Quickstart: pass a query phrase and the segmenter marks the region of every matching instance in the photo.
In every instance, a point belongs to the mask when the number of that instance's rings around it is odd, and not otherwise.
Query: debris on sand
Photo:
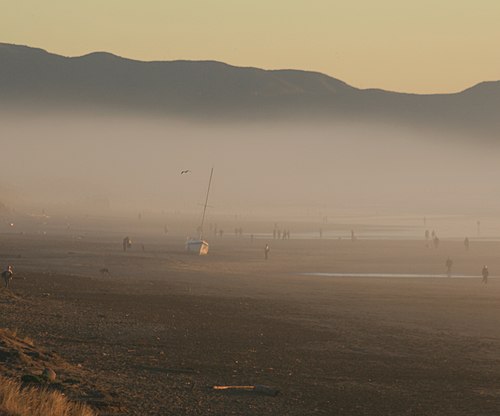
[[[48,381],[53,382],[55,382],[57,376],[55,371],[50,368],[45,368],[42,373],[42,377]]]

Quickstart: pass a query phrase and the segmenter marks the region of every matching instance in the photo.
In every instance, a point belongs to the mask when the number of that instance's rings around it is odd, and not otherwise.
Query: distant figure
[[[476,224],[477,224],[477,235],[480,236],[480,226],[481,224],[479,220],[478,220]]]
[[[453,265],[453,261],[448,257],[445,263],[447,271],[447,276],[450,277],[451,277],[451,270]]]
[[[321,240],[323,236],[323,232],[322,228],[320,228],[319,233],[319,237]]]
[[[436,236],[434,236],[433,241],[434,248],[437,249],[439,246],[440,241],[438,237]]]
[[[426,230],[425,233],[425,237],[426,241],[428,241],[430,237],[430,235],[429,230]]]
[[[145,252],[145,248],[144,244],[141,244],[142,248],[142,251]]]
[[[251,243],[255,242],[254,241],[254,234],[251,234],[250,237]]]
[[[219,237],[222,238],[224,233],[224,232],[221,228],[219,231]]]
[[[168,229],[167,225],[164,225],[164,234],[168,234]]]
[[[132,241],[128,236],[123,239],[123,251],[126,252],[127,250],[127,249],[131,248],[132,242]]]
[[[351,230],[351,240],[354,241],[355,239],[355,237],[354,230]]]
[[[270,250],[269,244],[266,244],[264,251],[265,253],[265,260],[268,260],[268,258]]]
[[[433,240],[436,236],[436,234],[435,230],[432,230],[431,236]]]
[[[13,270],[11,265],[8,265],[6,270],[2,272],[2,277],[4,281],[5,287],[5,288],[9,288],[10,287],[10,283],[12,279],[13,275]]]
[[[464,240],[464,246],[467,251],[469,250],[469,245],[470,245],[468,237],[467,236]]]
[[[485,265],[484,264],[482,271],[482,283],[486,284],[488,281],[489,271],[487,266]]]

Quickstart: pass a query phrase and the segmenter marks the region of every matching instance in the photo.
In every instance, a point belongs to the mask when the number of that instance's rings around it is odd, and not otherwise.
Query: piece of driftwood
[[[223,386],[219,385],[212,386],[212,390],[225,391],[239,391],[252,392],[257,394],[261,394],[271,396],[276,396],[279,392],[279,390],[273,387],[262,385],[225,385]]]

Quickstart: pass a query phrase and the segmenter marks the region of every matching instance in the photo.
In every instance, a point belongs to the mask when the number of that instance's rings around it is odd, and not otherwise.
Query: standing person
[[[268,257],[270,250],[269,244],[266,244],[264,251],[265,253],[265,260],[268,260]]]
[[[464,246],[467,251],[469,250],[469,245],[470,245],[468,237],[467,236],[464,240]]]
[[[485,265],[484,264],[482,271],[482,283],[486,283],[485,284],[488,282],[489,271],[487,266]]]
[[[435,249],[437,249],[439,247],[439,243],[440,241],[438,237],[437,236],[436,234],[433,239],[433,244]]]
[[[447,271],[447,276],[450,277],[451,277],[451,271],[453,263],[453,261],[448,257],[445,263]]]
[[[425,233],[425,237],[426,241],[428,241],[430,236],[429,230],[426,230]]]
[[[127,249],[131,248],[132,242],[131,240],[128,236],[123,239],[123,251],[126,252],[127,250]]]
[[[11,265],[8,265],[6,270],[1,273],[6,288],[9,288],[13,275],[13,270]]]

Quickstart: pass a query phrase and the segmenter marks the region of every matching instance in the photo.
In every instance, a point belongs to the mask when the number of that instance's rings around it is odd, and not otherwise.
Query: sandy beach
[[[16,271],[11,298],[2,289],[2,325],[32,338],[37,345],[56,352],[68,362],[84,370],[89,382],[103,391],[99,414],[156,415],[304,415],[308,414],[341,415],[495,415],[500,404],[500,330],[496,322],[500,309],[500,280],[493,277],[500,268],[500,242],[475,242],[467,252],[460,241],[443,241],[438,249],[426,248],[424,241],[336,240],[296,240],[272,241],[269,261],[264,260],[262,240],[227,238],[213,240],[209,256],[200,257],[185,255],[180,238],[166,236],[123,252],[119,241],[112,236],[74,240],[63,236],[5,235],[0,236],[0,257],[14,263]],[[213,385],[267,385],[280,390],[275,398],[253,392],[214,392]],[[415,277],[397,278],[399,274],[444,275],[447,255],[454,259],[453,273],[471,278]],[[478,276],[483,264],[488,264],[492,278],[484,285]],[[374,274],[380,277],[337,277],[343,274]],[[314,276],[307,273],[336,273],[336,276]],[[99,272],[105,266],[111,274]]]

